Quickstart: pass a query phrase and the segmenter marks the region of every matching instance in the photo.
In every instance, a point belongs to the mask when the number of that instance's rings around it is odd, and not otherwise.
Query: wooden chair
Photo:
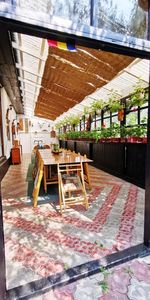
[[[87,163],[83,163],[83,167],[84,181],[88,184],[90,191],[92,189],[90,177],[89,172],[89,168]],[[87,159],[86,153],[84,156],[85,159]]]
[[[48,145],[44,145],[43,148],[46,149],[50,149],[50,146]]]
[[[38,148],[34,154],[35,158],[34,160],[34,164],[32,172],[32,176],[34,180],[35,179],[38,169],[40,159],[40,155],[38,150]]]
[[[81,204],[85,205],[86,209],[88,209],[88,201],[86,193],[84,179],[82,163],[76,163],[72,164],[59,164],[58,167],[58,176],[59,194],[59,198],[60,210],[61,214],[62,212],[63,207],[65,211],[66,205],[70,206],[72,205]]]
[[[34,154],[35,152],[35,155],[38,149],[38,145],[36,145],[35,147],[34,145],[33,152]]]
[[[34,182],[34,187],[32,195],[33,197],[33,204],[34,208],[37,207],[37,204],[39,192],[42,179],[43,175],[43,161],[44,160],[40,159],[38,164],[38,168],[36,176]]]

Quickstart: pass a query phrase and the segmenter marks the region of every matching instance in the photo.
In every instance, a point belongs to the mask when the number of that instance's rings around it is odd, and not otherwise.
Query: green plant
[[[101,281],[103,282],[99,282],[100,287],[101,285],[102,291],[104,294],[108,293],[109,289],[109,286],[107,282],[105,281]]]
[[[121,132],[123,137],[146,137],[147,135],[147,126],[141,125],[135,125],[137,126],[127,127],[123,127],[121,128]]]
[[[146,93],[144,88],[142,86],[142,82],[140,79],[139,81],[135,87],[134,88],[133,92],[130,96],[129,100],[128,105],[133,106],[142,106],[147,100],[147,93]]]
[[[67,135],[66,133],[60,133],[58,136],[59,139],[64,140],[66,139]]]
[[[104,278],[107,278],[110,273],[107,269],[106,271],[106,268],[102,266],[103,267],[99,267],[101,268],[99,269],[102,274],[103,272]]]
[[[130,125],[135,125],[137,122],[137,113],[129,113],[127,117],[127,124]]]
[[[104,108],[106,104],[105,103],[102,99],[98,100],[95,100],[91,105],[91,111],[92,113],[96,113],[98,115],[103,108]]]
[[[142,118],[141,121],[142,124],[147,124],[147,116],[146,116]]]
[[[69,124],[72,126],[77,126],[80,122],[80,116],[76,115],[72,115],[68,117],[67,122]]]
[[[69,268],[69,267],[67,263],[65,263],[64,266],[64,270],[70,269]]]
[[[91,112],[91,107],[89,106],[85,106],[83,112],[83,117],[86,117],[84,118],[88,117],[88,116]]]
[[[100,269],[100,271],[104,276],[104,280],[97,283],[101,286],[102,290],[103,291],[101,292],[106,293],[109,291],[109,286],[107,281],[106,280],[110,273],[110,272],[106,270],[106,268],[102,266]]]
[[[112,92],[111,96],[109,97],[108,106],[109,110],[112,112],[117,112],[119,110],[124,108],[124,106],[125,105],[121,104],[120,100],[119,100],[117,95],[115,94],[117,93]]]
[[[134,132],[135,136],[140,137],[145,137],[147,134],[147,126],[143,126],[139,125],[134,127]]]
[[[103,244],[97,241],[94,242],[94,243],[101,248],[105,247],[104,246]]]

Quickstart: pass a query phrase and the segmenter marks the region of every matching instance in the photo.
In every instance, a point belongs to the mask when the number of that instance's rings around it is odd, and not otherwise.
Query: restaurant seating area
[[[150,300],[150,161],[149,157],[150,145],[150,62],[150,8],[148,0],[123,1],[63,1],[9,1],[1,0],[0,5],[0,127],[0,300],[146,300]]]
[[[62,271],[121,250],[127,248],[132,245],[136,245],[142,242],[143,238],[144,214],[144,190],[136,186],[89,165],[89,174],[91,181],[91,190],[86,182],[85,184],[87,197],[89,205],[88,210],[83,203],[75,203],[75,205],[68,206],[61,216],[60,211],[58,184],[48,186],[46,194],[44,191],[42,180],[38,198],[37,207],[33,207],[33,200],[32,193],[28,194],[28,186],[27,177],[28,167],[31,161],[31,155],[23,154],[21,164],[11,165],[7,173],[2,182],[4,229],[6,253],[7,289]],[[38,186],[38,176],[37,184],[33,185],[34,189]],[[34,206],[36,206],[36,198],[35,196]],[[69,166],[68,172],[71,171]],[[47,151],[47,149],[39,151]]]

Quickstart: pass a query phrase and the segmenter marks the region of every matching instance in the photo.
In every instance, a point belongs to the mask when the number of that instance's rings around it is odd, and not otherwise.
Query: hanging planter
[[[141,86],[141,82],[139,80],[139,82],[136,87],[135,87],[133,92],[131,96],[130,97],[129,102],[128,102],[130,106],[139,106],[139,107],[143,105],[147,100],[147,95],[144,88]]]
[[[100,115],[101,113],[101,111],[105,106],[106,105],[102,99],[98,100],[96,100],[92,103],[91,108],[91,113],[95,115],[96,113],[96,115]]]
[[[118,119],[119,121],[123,121],[124,119],[124,109],[122,108],[123,109],[119,109],[118,112]]]
[[[112,112],[118,112],[118,111],[123,109],[124,108],[123,104],[120,103],[120,99],[119,101],[117,96],[115,95],[117,94],[112,94],[110,98],[109,99],[108,103],[108,107],[111,113]]]

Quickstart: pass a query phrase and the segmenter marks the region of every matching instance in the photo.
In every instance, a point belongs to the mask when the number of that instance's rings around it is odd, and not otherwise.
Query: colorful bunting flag
[[[75,46],[75,45],[69,43],[65,43],[52,40],[48,40],[48,45],[52,47],[56,47],[63,50],[70,51],[77,51],[76,47]]]

